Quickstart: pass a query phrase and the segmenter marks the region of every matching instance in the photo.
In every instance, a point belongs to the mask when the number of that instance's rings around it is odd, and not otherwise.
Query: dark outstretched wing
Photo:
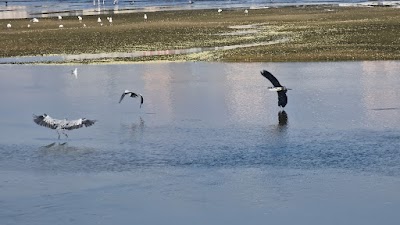
[[[69,130],[77,129],[83,127],[83,126],[87,127],[93,125],[96,121],[97,120],[80,119],[76,120],[74,120],[68,121],[68,123],[62,128]]]
[[[144,101],[143,96],[141,96],[141,100],[140,109]]]
[[[275,87],[282,87],[282,86],[276,78],[275,76],[274,76],[269,72],[265,70],[263,70],[262,72],[261,70],[261,75],[268,79],[272,84]]]
[[[286,90],[284,91],[280,91],[276,92],[278,93],[278,106],[285,107],[288,101],[287,95],[286,94]]]
[[[54,119],[53,119],[49,116],[45,114],[37,116],[38,115],[33,115],[33,121],[37,124],[41,126],[47,127],[51,129],[56,129],[58,125]]]
[[[120,98],[119,103],[121,102],[127,93],[123,93]]]
[[[84,126],[87,127],[94,125],[97,120],[95,120],[83,119],[82,124],[86,125]]]

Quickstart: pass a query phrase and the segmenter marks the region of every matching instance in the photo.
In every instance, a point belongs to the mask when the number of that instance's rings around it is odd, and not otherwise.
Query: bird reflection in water
[[[141,118],[143,117],[139,117],[139,121],[128,124],[121,124],[121,129],[123,129],[122,133],[127,134],[130,141],[133,137],[133,139],[136,140],[142,136],[144,132],[145,126],[145,121]],[[126,137],[123,139],[126,140]]]
[[[281,132],[285,133],[286,129],[287,131],[288,121],[288,117],[287,113],[283,110],[278,112],[278,123],[276,127],[276,129],[280,134]]]
[[[131,130],[134,135],[138,134],[139,133],[143,133],[144,129],[144,121],[141,116],[140,118],[139,116],[139,122],[137,123],[133,123],[131,126]]]
[[[283,110],[281,111],[279,111],[278,114],[278,125],[282,127],[283,126],[287,126],[288,121],[288,117],[287,113]]]

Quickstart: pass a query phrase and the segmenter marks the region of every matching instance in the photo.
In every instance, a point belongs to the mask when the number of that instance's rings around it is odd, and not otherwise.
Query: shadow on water
[[[58,142],[53,142],[47,145],[46,145],[39,147],[39,150],[44,151],[48,150],[61,151],[63,150],[68,151],[77,151],[86,150],[89,148],[85,147],[80,147],[72,146],[66,141],[62,141]]]
[[[386,108],[373,108],[370,110],[378,111],[393,110],[399,110],[400,108],[396,107],[390,107]]]

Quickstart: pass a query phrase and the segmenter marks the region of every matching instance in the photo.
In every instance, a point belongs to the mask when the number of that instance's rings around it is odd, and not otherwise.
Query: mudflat
[[[56,17],[52,18],[38,18],[39,22],[34,22],[29,19],[0,20],[0,57],[65,54],[98,53],[171,50],[180,49],[232,46],[238,47],[196,53],[177,55],[149,56],[133,58],[119,58],[96,60],[94,61],[140,61],[163,60],[252,62],[309,61],[386,60],[400,60],[400,9],[388,7],[344,7],[324,5],[322,6],[287,7],[248,10],[248,14],[244,13],[244,9],[223,10],[220,14],[216,10],[189,10],[148,12],[146,21],[143,13],[136,13],[101,15],[101,22],[97,22],[99,16],[83,16],[80,22],[76,16],[65,17],[60,20]],[[112,17],[112,23],[105,18]],[[256,43],[275,43],[258,45]],[[7,29],[7,24],[12,25]]]

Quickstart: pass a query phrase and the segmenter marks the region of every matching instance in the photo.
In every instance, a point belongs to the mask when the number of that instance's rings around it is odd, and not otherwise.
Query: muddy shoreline
[[[148,19],[144,19],[144,13],[135,13],[94,16],[84,16],[81,22],[76,16],[64,17],[60,21],[56,18],[40,18],[37,24],[28,19],[0,20],[0,57],[39,56],[52,56],[111,53],[132,53],[136,52],[178,50],[197,48],[216,48],[211,51],[190,52],[181,54],[158,54],[133,57],[112,57],[84,58],[76,60],[66,60],[58,63],[84,63],[125,61],[129,62],[158,60],[179,61],[213,61],[248,62],[316,61],[379,60],[400,60],[400,18],[399,9],[388,7],[341,7],[334,5],[325,5],[321,6],[285,7],[249,10],[248,15],[241,9],[230,9],[219,13],[214,10],[186,10],[153,12],[147,13]],[[257,43],[274,42],[285,38],[290,41],[258,46]],[[248,46],[241,48],[224,48],[222,47],[239,45]],[[106,17],[113,17],[112,23]],[[11,24],[12,28],[6,28],[7,24]],[[98,16],[102,21],[98,22]]]

